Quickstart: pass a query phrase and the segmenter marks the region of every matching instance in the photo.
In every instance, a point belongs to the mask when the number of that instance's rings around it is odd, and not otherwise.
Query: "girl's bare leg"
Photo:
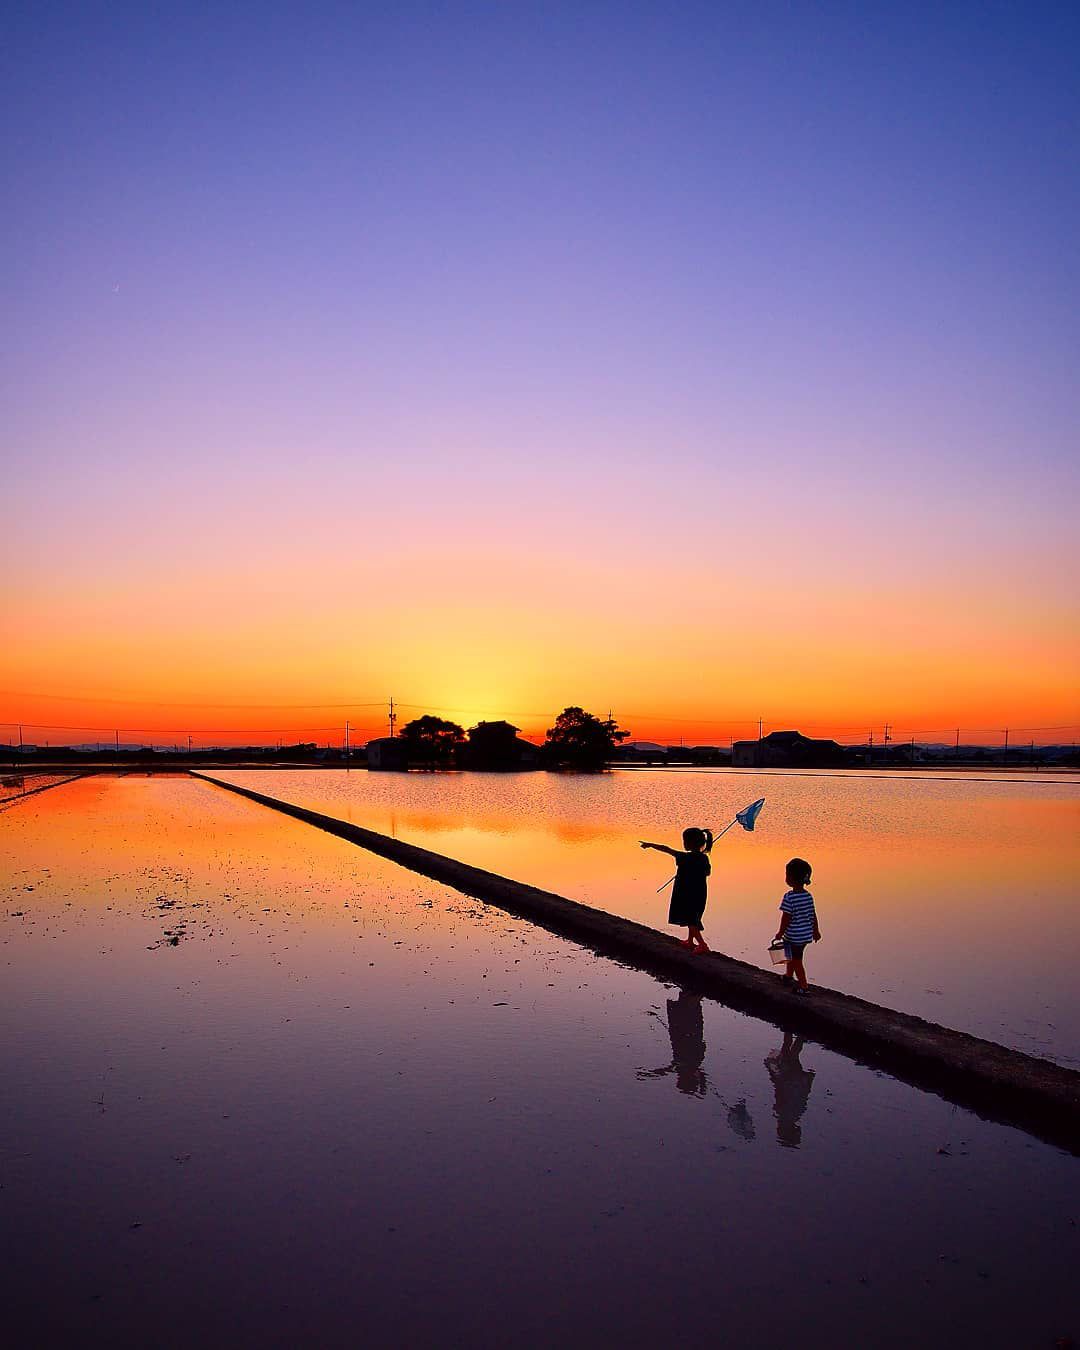
[[[691,945],[697,950],[707,952],[710,950],[704,939],[700,928],[693,927],[689,929]]]
[[[808,981],[804,966],[802,959],[788,963],[790,969],[798,983],[803,987],[808,987]]]

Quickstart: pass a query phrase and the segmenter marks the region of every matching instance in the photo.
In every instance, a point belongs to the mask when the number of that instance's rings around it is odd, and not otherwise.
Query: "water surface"
[[[1077,1159],[759,1022],[615,964],[313,829],[191,779],[88,778],[26,800],[0,816],[0,1068],[0,1243],[5,1325],[21,1344],[540,1346],[558,1344],[806,1345],[1043,1347],[1076,1332]]]

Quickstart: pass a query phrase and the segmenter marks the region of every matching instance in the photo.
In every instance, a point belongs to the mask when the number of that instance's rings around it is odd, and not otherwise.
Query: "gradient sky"
[[[3,50],[2,397],[5,604],[0,622],[0,718],[50,725],[235,728],[322,726],[344,714],[290,705],[370,703],[387,695],[472,716],[509,714],[532,731],[568,701],[617,713],[637,737],[719,739],[737,720],[820,727],[882,722],[923,730],[1080,724],[1076,533],[1080,407],[1080,8],[1062,4],[274,4],[25,5],[9,19]]]

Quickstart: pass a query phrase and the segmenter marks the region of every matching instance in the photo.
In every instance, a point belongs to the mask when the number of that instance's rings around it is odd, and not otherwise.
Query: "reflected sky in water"
[[[1080,783],[1042,778],[1020,781],[841,775],[623,771],[600,775],[385,774],[303,770],[232,772],[215,774],[663,929],[668,897],[655,892],[672,871],[666,858],[637,848],[640,837],[677,845],[684,825],[721,826],[758,795],[768,799],[754,834],[732,830],[715,849],[705,935],[717,950],[766,966],[789,856],[808,857],[824,940],[806,955],[810,979],[1080,1068],[1080,988],[1073,965],[1080,942]]]
[[[34,1344],[186,1345],[203,1340],[259,1345],[653,1343],[715,1344],[720,1321],[728,1344],[951,1345],[1042,1345],[1078,1330],[1071,1282],[1078,1258],[1077,1159],[793,1036],[595,955],[315,830],[190,779],[87,779],[26,800],[0,817],[0,1016],[2,1020],[0,1283],[8,1326],[32,1327]],[[782,1292],[793,1265],[813,1307]]]

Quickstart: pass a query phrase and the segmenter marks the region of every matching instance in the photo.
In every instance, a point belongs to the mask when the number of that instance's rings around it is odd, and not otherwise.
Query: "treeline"
[[[540,746],[522,738],[517,727],[506,721],[482,721],[466,730],[457,723],[428,714],[408,722],[395,737],[378,738],[368,744],[366,757],[367,767],[384,769],[453,768],[499,771],[547,768],[602,769],[609,763],[617,746],[630,735],[610,718],[602,719],[574,705],[562,710]],[[13,768],[39,764],[120,765],[126,767],[285,764],[340,765],[366,759],[360,750],[349,755],[339,746],[318,747],[313,741],[290,745],[195,748],[156,748],[148,746],[9,747],[7,757]]]
[[[380,767],[454,767],[492,771],[538,768],[602,769],[609,762],[616,747],[630,734],[609,718],[603,720],[577,706],[569,706],[560,713],[540,747],[522,739],[516,726],[506,721],[482,721],[467,730],[452,721],[430,715],[421,716],[402,727],[396,749],[404,764],[387,763]],[[387,741],[380,741],[379,758],[387,749]]]

